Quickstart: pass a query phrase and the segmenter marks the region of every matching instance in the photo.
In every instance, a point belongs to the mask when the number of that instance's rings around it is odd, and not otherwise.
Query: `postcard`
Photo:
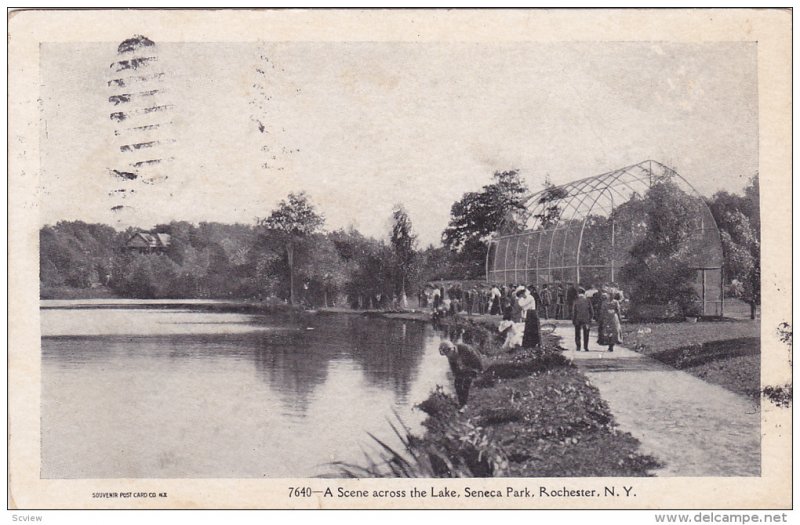
[[[9,15],[9,509],[791,509],[792,370],[791,187],[791,11],[787,9],[386,9],[16,10]]]

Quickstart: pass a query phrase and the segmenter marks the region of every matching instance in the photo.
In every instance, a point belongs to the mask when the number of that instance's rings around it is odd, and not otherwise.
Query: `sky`
[[[454,201],[490,182],[494,171],[517,169],[533,191],[541,188],[546,177],[558,185],[652,158],[673,167],[704,196],[720,190],[739,192],[758,168],[757,48],[755,43],[420,43],[362,42],[156,43],[157,63],[136,73],[164,72],[156,86],[160,92],[146,101],[171,106],[155,139],[173,141],[158,147],[160,178],[123,182],[109,172],[135,159],[118,148],[129,142],[113,133],[122,126],[108,117],[127,106],[112,106],[108,96],[137,90],[110,88],[118,42],[81,44],[51,43],[41,45],[41,224],[73,219],[144,228],[173,220],[253,223],[268,214],[291,191],[305,191],[326,218],[326,230],[353,226],[368,236],[387,238],[393,205],[405,205],[422,245],[438,244]],[[123,200],[117,189],[136,189]]]

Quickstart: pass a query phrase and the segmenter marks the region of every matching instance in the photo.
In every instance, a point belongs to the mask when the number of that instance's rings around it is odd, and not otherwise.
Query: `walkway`
[[[597,346],[595,333],[590,340],[590,352],[575,352],[573,325],[560,323],[554,333],[562,338],[562,346],[569,349],[564,355],[573,360],[599,390],[602,398],[606,400],[621,429],[630,433],[642,443],[641,451],[657,458],[665,465],[653,474],[662,476],[760,476],[760,416],[758,408],[751,400],[623,347],[617,346],[612,354]]]

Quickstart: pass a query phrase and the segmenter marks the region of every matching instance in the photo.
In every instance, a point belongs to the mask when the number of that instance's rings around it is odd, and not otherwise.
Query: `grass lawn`
[[[696,323],[623,323],[623,336],[625,346],[710,382],[758,400],[760,389],[760,320],[739,319],[715,321],[700,321]]]
[[[725,298],[724,309],[724,313],[725,317],[744,319],[750,319],[750,305],[741,300],[736,298]],[[757,306],[756,311],[756,317],[760,319],[760,306]]]
[[[732,321],[699,321],[695,323],[684,322],[666,323],[623,323],[624,345],[641,352],[650,355],[666,350],[691,346],[716,341],[721,341],[745,338],[753,338],[758,339],[760,335],[760,321],[738,320]]]

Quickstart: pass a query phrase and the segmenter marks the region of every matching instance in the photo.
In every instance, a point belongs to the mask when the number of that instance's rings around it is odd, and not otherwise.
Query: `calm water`
[[[439,336],[426,324],[369,318],[347,314],[321,314],[290,317],[208,312],[199,305],[169,305],[122,303],[42,301],[42,476],[46,478],[197,477],[306,477],[331,473],[330,461],[362,462],[362,449],[375,450],[366,432],[397,443],[386,420],[396,411],[406,423],[416,429],[424,415],[411,407],[425,398],[437,384],[449,384],[446,360],[438,355]]]

